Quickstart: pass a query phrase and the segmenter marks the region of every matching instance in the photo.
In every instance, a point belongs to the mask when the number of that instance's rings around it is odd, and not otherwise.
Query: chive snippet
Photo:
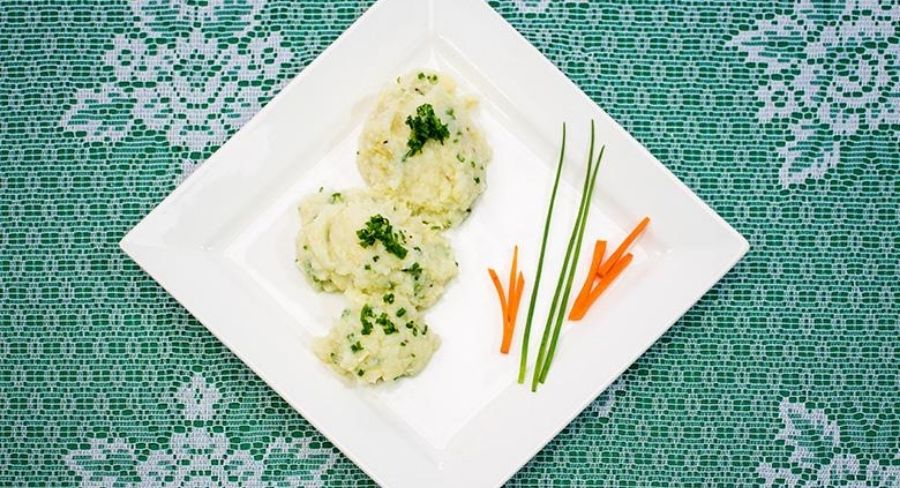
[[[534,282],[532,288],[530,301],[524,331],[518,378],[518,383],[524,383],[527,366],[528,352],[530,335],[534,312],[541,279],[544,260],[550,225],[555,204],[555,200],[565,157],[566,141],[566,123],[562,124],[562,140],[560,153],[554,183],[552,190],[545,221],[538,263]]]
[[[572,283],[572,279],[577,262],[583,236],[583,226],[590,203],[589,199],[593,181],[596,175],[596,170],[593,163],[594,159],[595,133],[594,122],[591,121],[591,136],[587,164],[579,208],[571,232],[562,267],[561,267],[550,310],[544,328],[533,375],[531,388],[534,393],[542,376],[546,376],[544,369],[548,351],[548,342],[552,328],[554,331],[554,338],[558,340],[558,334],[567,305]],[[555,351],[555,342],[552,347]],[[599,157],[597,162],[599,166]]]
[[[598,157],[594,166],[589,189],[585,201],[573,260],[569,272],[562,304],[557,317],[555,326],[545,361],[539,379],[540,383],[544,383],[546,379],[550,366],[554,357],[561,328],[565,315],[568,303],[569,295],[573,284],[574,276],[581,250],[586,223],[590,208],[590,204],[596,181],[597,176],[602,158],[605,151],[605,145],[600,150]]]

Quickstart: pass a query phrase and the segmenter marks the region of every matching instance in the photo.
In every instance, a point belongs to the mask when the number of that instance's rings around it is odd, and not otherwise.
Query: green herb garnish
[[[357,375],[360,377],[362,377],[365,373],[365,371],[361,369],[357,371]]]
[[[403,159],[405,159],[421,152],[423,147],[428,140],[436,140],[443,144],[444,139],[449,136],[449,131],[447,125],[442,123],[440,119],[435,115],[432,105],[428,104],[424,104],[417,107],[415,117],[409,115],[406,120],[406,124],[411,130],[409,138],[407,142],[408,150]]]
[[[394,294],[390,293],[388,293],[383,296],[383,301],[386,303],[391,304],[394,302],[395,298]]]
[[[363,347],[359,341],[356,342],[350,346],[352,352],[356,353],[363,349]]]
[[[407,250],[399,243],[405,240],[402,233],[395,233],[389,220],[380,215],[374,215],[369,220],[364,228],[358,230],[356,234],[359,239],[359,243],[362,247],[367,248],[375,244],[375,242],[381,242],[387,251],[401,259],[406,258]]]
[[[406,314],[406,310],[405,308],[401,308],[397,310],[396,315],[398,317],[402,317]]]
[[[555,204],[555,200],[565,157],[566,141],[566,124],[563,122],[562,131],[562,143],[554,182],[546,215],[538,263],[530,300],[524,331],[518,378],[520,384],[524,383],[527,366],[528,351],[530,335],[534,312],[540,284],[549,231]]]
[[[422,269],[418,262],[414,262],[410,267],[402,269],[402,271],[411,274],[416,281],[421,277]]]
[[[374,319],[374,313],[371,307],[367,304],[362,307],[360,314],[360,321],[363,327],[361,333],[364,335],[368,335],[372,333],[373,327],[372,319]]]
[[[398,332],[398,330],[393,322],[391,321],[386,313],[381,313],[376,320],[376,323],[381,326],[386,336]]]
[[[343,197],[341,193],[332,193],[330,197],[329,198],[329,203],[333,204],[336,203],[343,202]]]

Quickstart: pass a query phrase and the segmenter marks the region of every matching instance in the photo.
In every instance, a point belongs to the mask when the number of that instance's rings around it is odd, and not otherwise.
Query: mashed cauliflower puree
[[[340,374],[368,383],[394,380],[402,376],[415,375],[424,368],[439,345],[439,338],[431,331],[413,305],[400,295],[386,294],[382,296],[350,294],[351,306],[344,311],[327,336],[318,340],[315,346],[316,355],[330,367]]]
[[[343,292],[349,304],[326,336],[316,340],[314,353],[333,370],[353,380],[371,384],[417,374],[426,366],[441,342],[425,322],[422,313],[439,299],[449,281],[457,275],[458,267],[451,248],[441,231],[462,222],[472,210],[472,205],[486,187],[485,170],[492,153],[471,117],[477,101],[457,95],[455,82],[445,75],[427,71],[416,71],[400,77],[382,92],[360,138],[357,165],[368,187],[337,192],[320,190],[299,204],[301,228],[296,238],[296,264],[319,291]]]
[[[299,206],[301,228],[296,241],[296,262],[315,286],[323,291],[341,291],[352,290],[374,296],[380,296],[389,292],[406,299],[419,309],[432,305],[442,294],[445,286],[458,272],[451,247],[444,237],[412,217],[402,203],[377,196],[365,190],[350,190],[339,192],[319,192],[305,199]]]
[[[415,71],[398,78],[382,91],[360,137],[357,165],[366,183],[374,190],[404,201],[415,215],[428,225],[438,228],[449,228],[465,219],[477,197],[484,191],[486,184],[485,169],[491,158],[491,151],[479,129],[473,122],[471,114],[478,102],[473,98],[458,96],[455,83],[448,75],[427,71]]]

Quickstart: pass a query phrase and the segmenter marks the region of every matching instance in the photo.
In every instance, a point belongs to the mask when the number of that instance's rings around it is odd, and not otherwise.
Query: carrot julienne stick
[[[644,217],[631,232],[622,242],[606,262],[602,265],[599,273],[601,276],[607,274],[610,270],[618,261],[638,236],[643,232],[650,222],[649,217]]]
[[[516,290],[517,265],[518,257],[518,245],[514,246],[514,250],[509,278],[509,286],[507,303],[509,304],[506,310],[507,321],[511,320],[510,313],[511,305],[513,301]]]
[[[524,275],[519,271],[518,279],[515,286],[510,287],[515,290],[511,296],[507,316],[507,320],[504,326],[501,348],[501,353],[508,353],[512,340],[518,311],[524,287]]]
[[[488,271],[491,278],[498,294],[500,300],[502,315],[505,323],[507,315],[507,302],[506,297],[503,291],[502,285],[497,274],[495,270],[489,267]]]
[[[606,241],[602,240],[597,240],[595,243],[591,264],[588,270],[588,274],[582,287],[573,304],[573,310],[579,307],[588,297],[590,293],[590,290],[598,276],[599,269],[601,265],[603,256],[604,256],[606,247]]]
[[[615,280],[621,273],[632,261],[633,255],[629,253],[624,256],[620,259],[610,268],[609,272],[603,275],[595,288],[591,292],[589,296],[580,307],[573,307],[569,319],[574,321],[581,320],[593,304],[598,298]]]

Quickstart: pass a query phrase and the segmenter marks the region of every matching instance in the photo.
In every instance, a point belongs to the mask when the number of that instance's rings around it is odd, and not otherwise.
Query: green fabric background
[[[765,486],[900,486],[900,214],[900,111],[897,6],[886,2],[624,1],[552,1],[493,1],[489,3],[752,243],[750,253],[607,392],[511,479],[509,486]],[[206,157],[364,11],[370,2],[223,1],[225,8],[205,16],[195,13],[216,2],[144,0],[144,11],[119,0],[67,1],[0,0],[0,486],[110,486],[155,485],[135,467],[159,454],[177,452],[172,440],[198,430],[227,444],[227,457],[242,451],[267,469],[261,478],[206,479],[201,485],[368,486],[373,482],[300,417],[117,248],[118,240],[174,188],[182,174]],[[178,110],[137,117],[126,100],[143,88],[160,89],[173,81],[164,77],[125,84],[104,58],[120,35],[154,48],[189,39],[193,31],[210,42],[208,49],[251,49],[254,39],[284,51],[264,77],[259,66],[244,66],[233,74],[245,105],[223,111],[233,122],[201,124],[192,135],[177,135]],[[213,412],[199,413],[177,399],[182,386],[198,379],[219,397]],[[77,93],[107,85],[122,88],[124,99],[79,109]],[[841,156],[799,183],[780,173],[789,159],[792,173],[823,164],[836,146]],[[204,63],[210,73],[193,72],[183,59],[173,65],[204,91],[217,63]],[[866,104],[858,106],[828,88],[856,83]],[[301,455],[278,457],[269,453],[279,441],[304,443]],[[167,481],[179,487],[204,478],[200,471]],[[766,31],[765,25],[785,18],[800,27]],[[84,453],[104,442],[104,457],[91,460]],[[92,120],[109,130],[104,136],[85,125]],[[803,126],[815,135],[797,138],[794,128]],[[758,60],[746,56],[752,44],[761,48]],[[804,69],[816,74],[815,82],[804,82]],[[858,115],[856,128],[838,123]],[[824,55],[809,49],[824,41]],[[788,67],[770,69],[777,58]],[[895,23],[885,35],[884,19]],[[118,438],[127,448],[109,447]]]

